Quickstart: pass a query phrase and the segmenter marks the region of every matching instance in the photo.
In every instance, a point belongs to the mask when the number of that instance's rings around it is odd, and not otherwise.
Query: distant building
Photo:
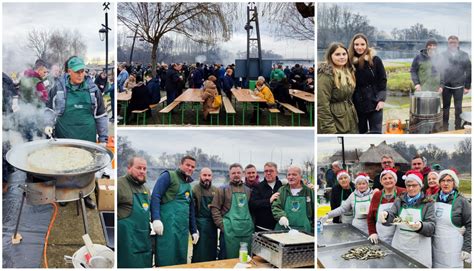
[[[383,155],[388,155],[393,157],[395,164],[396,168],[401,169],[399,168],[405,169],[409,162],[405,159],[396,151],[391,147],[387,145],[386,141],[382,141],[379,145],[371,144],[368,150],[367,150],[360,156],[359,163],[359,167],[360,171],[364,171],[373,179],[383,169],[380,162]]]

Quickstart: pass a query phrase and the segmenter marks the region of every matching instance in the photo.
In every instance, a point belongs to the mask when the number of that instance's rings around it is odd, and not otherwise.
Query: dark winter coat
[[[149,106],[150,102],[150,98],[147,86],[146,86],[141,82],[135,86],[132,90],[132,93],[128,108],[130,111],[147,109]]]
[[[441,68],[441,86],[444,87],[455,88],[463,86],[464,88],[469,89],[471,88],[471,62],[468,54],[463,51],[459,50],[454,54],[448,51],[444,52],[441,56],[444,67]]]
[[[180,73],[179,75],[178,71],[173,68],[169,68],[166,74],[165,92],[178,92],[182,84],[181,83],[182,79],[180,77]]]
[[[440,86],[440,77],[439,73],[434,64],[434,61],[432,57],[428,56],[426,49],[423,49],[414,59],[410,70],[411,76],[412,82],[413,80],[414,85],[420,84],[423,91],[437,91]]]
[[[373,54],[376,52],[370,48],[368,53],[363,60],[354,56],[353,63],[355,67],[356,87],[353,96],[353,100],[356,110],[360,113],[374,112],[379,101],[385,101],[386,97],[387,76],[381,59]],[[364,65],[363,68],[359,68],[359,61],[364,61]],[[369,59],[373,60],[373,66],[369,66]]]
[[[267,181],[265,179],[256,186],[252,191],[251,197],[249,203],[250,211],[255,220],[255,226],[261,226],[261,227],[273,230],[277,222],[274,218],[272,211],[272,204],[270,203],[270,199],[273,194],[277,192],[282,185],[281,181],[277,178],[275,185],[273,189],[269,186]],[[262,231],[262,229],[256,228],[256,231]]]
[[[337,208],[341,205],[342,201],[346,200],[355,189],[355,185],[351,182],[350,185],[350,189],[343,189],[338,183],[334,185],[331,194],[330,202],[331,210],[333,210]],[[333,218],[333,222],[336,223],[341,223],[340,216]]]

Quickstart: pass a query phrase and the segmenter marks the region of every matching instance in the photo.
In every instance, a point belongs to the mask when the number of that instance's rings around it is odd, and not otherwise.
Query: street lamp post
[[[342,163],[343,169],[346,169],[345,158],[344,142],[344,138],[343,136],[339,136],[337,137],[338,143],[342,145]]]
[[[109,7],[110,3],[108,2],[104,2],[103,5],[104,8],[103,9],[105,12],[105,24],[102,24],[102,28],[99,31],[99,36],[101,41],[104,41],[104,35],[105,37],[105,70],[108,75],[108,32],[112,30],[108,27],[108,12],[106,12],[110,9]]]

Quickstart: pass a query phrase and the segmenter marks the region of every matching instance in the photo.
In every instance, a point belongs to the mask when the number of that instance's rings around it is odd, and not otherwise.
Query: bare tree
[[[141,38],[152,45],[151,55],[153,76],[156,76],[157,52],[158,47],[162,38],[170,33],[186,36],[189,39],[197,42],[202,41],[213,42],[229,40],[232,32],[229,26],[228,20],[220,3],[182,3],[178,2],[150,3],[147,2],[143,3],[118,3],[118,18],[126,27],[132,31],[137,31],[137,36]]]
[[[262,19],[269,21],[276,33],[277,37],[301,40],[315,40],[314,23],[314,16],[315,10],[314,3],[298,3],[290,2],[288,3],[266,3],[259,6]]]
[[[34,29],[28,33],[28,38],[27,36],[28,43],[27,47],[33,50],[37,58],[41,59],[45,59],[48,47],[48,43],[50,35],[50,32],[46,30],[38,30]]]

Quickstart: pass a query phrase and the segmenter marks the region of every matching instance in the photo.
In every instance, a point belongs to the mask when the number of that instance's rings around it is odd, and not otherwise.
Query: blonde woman
[[[347,49],[340,43],[332,43],[326,52],[325,61],[318,68],[317,98],[318,118],[318,133],[323,134],[333,134],[358,133],[358,127],[357,114],[354,106],[352,102],[352,97],[355,86],[355,76],[352,67],[350,63]]]

